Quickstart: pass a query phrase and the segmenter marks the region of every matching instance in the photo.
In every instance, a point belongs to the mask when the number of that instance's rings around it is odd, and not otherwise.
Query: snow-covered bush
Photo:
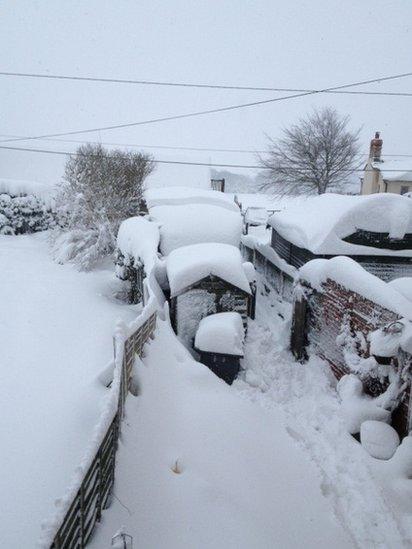
[[[123,152],[119,150],[108,151],[100,145],[87,145],[79,147],[75,155],[71,156],[66,165],[65,174],[56,199],[59,227],[52,239],[52,248],[55,259],[60,262],[74,261],[82,270],[90,269],[99,259],[112,253],[115,249],[117,232],[122,221],[135,214],[139,210],[142,199],[144,179],[155,169],[150,155],[134,152]]]
[[[0,195],[0,234],[13,235],[38,232],[46,230],[55,226],[55,217],[50,204],[46,204],[46,202],[39,197],[33,195],[19,196],[14,196],[8,193],[4,193]]]

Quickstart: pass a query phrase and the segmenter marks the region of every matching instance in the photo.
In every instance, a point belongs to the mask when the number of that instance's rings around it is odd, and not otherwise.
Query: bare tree
[[[89,269],[100,258],[113,252],[119,226],[122,221],[138,212],[143,196],[143,182],[154,169],[154,164],[151,156],[138,152],[125,152],[118,150],[108,150],[99,145],[86,144],[78,148],[75,155],[71,156],[66,164],[64,177],[56,200],[59,217],[60,229],[53,236],[53,253],[58,262],[74,261],[83,269]]]
[[[319,111],[315,111],[288,129],[283,129],[283,137],[278,140],[269,139],[269,147],[268,156],[260,158],[261,166],[265,169],[263,182],[260,186],[262,190],[269,190],[281,195],[316,194],[322,194],[329,190],[340,190],[349,179],[351,175],[360,165],[358,154],[359,150],[358,131],[352,132],[348,130],[349,116],[342,117],[333,108],[325,108]]]

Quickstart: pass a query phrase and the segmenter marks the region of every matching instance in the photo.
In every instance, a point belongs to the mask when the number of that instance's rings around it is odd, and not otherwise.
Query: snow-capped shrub
[[[15,235],[43,231],[55,227],[55,216],[50,205],[48,205],[40,198],[33,195],[21,196],[15,196],[4,193],[0,195],[0,234]]]
[[[59,227],[52,237],[52,252],[56,260],[60,262],[74,261],[82,270],[90,269],[100,258],[112,254],[116,245],[116,236],[121,222],[136,213],[142,200],[144,179],[153,171],[154,165],[150,156],[137,152],[107,151],[101,145],[89,145],[80,146],[75,155],[71,156],[66,165],[65,174],[56,199]]]

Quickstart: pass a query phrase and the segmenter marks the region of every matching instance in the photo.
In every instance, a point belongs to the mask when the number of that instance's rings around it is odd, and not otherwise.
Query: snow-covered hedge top
[[[238,248],[234,246],[226,244],[208,243],[203,243],[182,247],[171,252],[167,258],[167,275],[172,296],[179,294],[188,287],[210,275],[214,275],[239,288],[250,294],[250,286],[242,264],[242,257]]]
[[[397,159],[391,160],[384,160],[379,162],[375,162],[372,164],[374,168],[379,169],[384,180],[395,181],[412,181],[412,174],[411,163],[409,160]]]
[[[412,250],[390,250],[348,243],[342,239],[354,233],[358,229],[381,233],[389,233],[390,238],[403,238],[406,233],[412,233],[412,201],[402,196],[389,193],[383,193],[365,196],[357,196],[339,195],[330,193],[315,197],[309,198],[272,215],[269,222],[282,237],[299,247],[307,249],[317,254],[375,255],[407,256],[412,258]]]
[[[149,188],[144,193],[145,200],[149,209],[156,206],[169,205],[198,204],[203,203],[222,207],[232,211],[240,211],[232,196],[213,190],[180,186],[169,186],[171,187],[153,188]]]
[[[412,277],[401,277],[388,282],[389,285],[396,290],[401,294],[407,299],[412,302]]]
[[[195,337],[195,348],[201,351],[241,356],[243,356],[243,349],[244,329],[241,315],[236,312],[225,312],[210,315],[201,320]]]
[[[50,201],[53,197],[54,191],[50,185],[34,181],[0,178],[0,194],[8,194],[11,196],[24,196],[31,195],[40,198],[44,201]]]
[[[150,221],[146,218],[142,217],[132,217],[122,222],[119,229],[117,239],[117,247],[125,257],[132,258],[136,261],[140,259],[144,263],[147,274],[152,268],[156,259],[160,238],[159,229],[156,223]]]
[[[351,290],[387,309],[409,319],[412,319],[412,308],[409,302],[395,289],[389,284],[378,278],[365,270],[361,265],[350,258],[342,256],[338,256],[331,259],[315,259],[310,261],[300,268],[299,273],[299,279],[308,282],[312,288],[321,291],[323,290],[322,284],[330,279],[349,290]]]
[[[205,242],[211,242],[231,244],[235,246],[239,245],[242,227],[241,212],[230,211],[220,207],[207,204],[187,204],[176,206],[156,206],[149,210],[151,217],[159,222],[161,239],[160,243],[162,254],[167,255],[172,251],[180,247]]]

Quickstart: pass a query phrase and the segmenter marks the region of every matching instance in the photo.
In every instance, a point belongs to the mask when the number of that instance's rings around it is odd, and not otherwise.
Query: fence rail
[[[140,327],[125,340],[124,344],[117,410],[109,427],[91,464],[86,473],[79,489],[70,506],[50,548],[51,549],[80,549],[86,546],[92,535],[96,525],[101,519],[102,511],[108,507],[115,476],[115,459],[121,423],[124,413],[124,407],[130,384],[131,375],[136,354],[141,356],[145,344],[152,335],[156,326],[156,313],[153,313]]]

